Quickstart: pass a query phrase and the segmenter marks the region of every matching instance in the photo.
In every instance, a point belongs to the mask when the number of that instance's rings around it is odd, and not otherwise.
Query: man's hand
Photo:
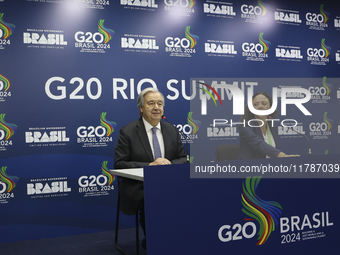
[[[152,162],[149,164],[150,166],[155,165],[170,165],[171,163],[168,159],[164,158],[158,158],[153,162]]]

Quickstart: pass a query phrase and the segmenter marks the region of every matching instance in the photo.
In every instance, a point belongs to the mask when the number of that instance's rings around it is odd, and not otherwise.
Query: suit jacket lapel
[[[167,155],[168,151],[167,152],[167,147],[168,149],[170,145],[170,141],[167,134],[169,133],[166,125],[164,125],[162,121],[160,122],[161,126],[161,130],[163,138],[164,144],[164,150],[165,158],[168,158],[169,155]]]
[[[138,123],[136,126],[136,131],[143,148],[148,157],[151,163],[152,162],[154,161],[154,159],[149,141],[145,128],[144,124],[142,119],[140,118]]]

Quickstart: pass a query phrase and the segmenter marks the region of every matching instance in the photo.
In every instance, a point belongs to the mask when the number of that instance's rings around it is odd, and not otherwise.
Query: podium
[[[338,195],[340,179],[262,179],[253,187],[256,194],[255,198],[276,206],[276,219],[270,222],[258,215],[266,215],[267,208],[255,207],[252,214],[246,209],[242,197],[249,196],[246,190],[247,182],[246,178],[223,179],[190,179],[190,164],[175,165],[144,167],[144,183],[148,255],[201,254],[330,254],[337,250],[340,225],[339,215],[340,211],[340,200]],[[263,162],[267,162],[264,158]]]

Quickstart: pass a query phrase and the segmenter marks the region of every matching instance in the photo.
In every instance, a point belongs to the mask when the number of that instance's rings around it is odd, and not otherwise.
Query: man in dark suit
[[[114,169],[139,168],[149,165],[164,165],[186,163],[186,155],[178,132],[171,124],[161,121],[164,111],[164,97],[156,88],[146,88],[139,95],[137,101],[137,105],[140,111],[140,118],[127,125],[120,129],[120,135],[115,150]],[[139,209],[140,215],[140,222],[145,234],[144,195],[143,182],[125,178],[123,178],[120,183],[119,187],[120,191],[121,206],[120,207],[121,211],[129,215],[134,215]],[[144,249],[146,245],[144,238],[142,245]]]

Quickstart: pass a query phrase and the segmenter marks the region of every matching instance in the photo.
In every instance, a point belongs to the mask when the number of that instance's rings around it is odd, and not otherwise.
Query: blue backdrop
[[[291,118],[296,118],[311,141],[316,154],[338,154],[339,118],[337,111],[340,96],[338,75],[340,59],[340,5],[333,1],[254,1],[167,0],[131,1],[96,0],[90,1],[72,0],[0,0],[0,198],[3,234],[0,242],[86,233],[113,229],[116,199],[116,180],[107,170],[113,167],[114,151],[120,128],[139,117],[135,99],[142,88],[156,86],[165,96],[165,115],[174,125],[185,133],[191,145],[203,143],[207,146],[196,155],[207,161],[215,161],[215,147],[223,143],[239,143],[237,134],[211,139],[207,125],[195,129],[194,120],[204,121],[204,117],[190,108],[190,102],[199,96],[191,79],[236,81],[240,83],[246,79],[259,82],[256,91],[271,91],[272,86],[296,86],[309,89],[314,97],[306,106],[314,114],[308,119],[296,112],[289,112]],[[303,139],[298,134],[280,135],[280,146],[290,149],[294,138]],[[300,140],[294,152],[303,155],[307,153]],[[224,108],[228,119],[231,115],[231,109]],[[225,105],[231,105],[231,99],[224,98]]]

